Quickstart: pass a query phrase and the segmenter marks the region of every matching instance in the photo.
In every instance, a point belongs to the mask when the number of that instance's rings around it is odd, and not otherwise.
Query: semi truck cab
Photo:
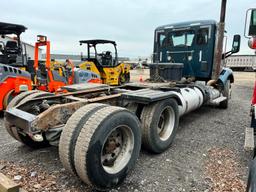
[[[216,62],[215,55],[217,44],[217,39],[219,34],[218,29],[218,23],[213,20],[203,20],[199,21],[184,22],[165,25],[156,28],[155,33],[154,44],[153,63],[184,63],[183,73],[183,77],[192,77],[197,80],[201,80],[208,81],[214,78],[212,76]],[[233,46],[232,50],[227,53],[238,53],[240,46],[240,36],[236,35],[234,39]],[[226,55],[226,53],[222,53],[221,57],[224,58]]]

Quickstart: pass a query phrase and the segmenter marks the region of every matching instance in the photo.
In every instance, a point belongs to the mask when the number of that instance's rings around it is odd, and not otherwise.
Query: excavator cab
[[[121,84],[129,82],[130,78],[130,68],[129,64],[119,63],[118,59],[117,46],[115,41],[106,40],[98,39],[94,39],[92,40],[82,40],[80,41],[80,45],[86,44],[87,46],[87,56],[85,57],[82,56],[81,59],[82,63],[78,67],[85,70],[89,70],[99,75],[100,75],[101,79],[104,84],[113,85],[121,85]],[[98,50],[99,45],[103,45],[105,44],[112,45],[115,51],[105,50],[99,53],[99,48]]]

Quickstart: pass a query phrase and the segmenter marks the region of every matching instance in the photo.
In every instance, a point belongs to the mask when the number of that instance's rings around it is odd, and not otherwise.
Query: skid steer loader
[[[94,39],[92,40],[82,40],[80,41],[80,45],[85,44],[87,45],[87,57],[85,57],[81,56],[81,60],[83,61],[80,65],[79,63],[79,68],[86,70],[89,70],[101,76],[102,81],[104,84],[113,85],[121,85],[130,81],[130,66],[127,64],[121,63],[118,61],[118,57],[116,45],[116,42],[114,41],[98,39]],[[102,44],[109,44],[114,46],[114,53],[108,50],[99,53],[96,46]]]

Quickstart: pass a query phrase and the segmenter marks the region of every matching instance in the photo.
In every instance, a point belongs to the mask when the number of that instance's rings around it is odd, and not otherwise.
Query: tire
[[[7,130],[11,130],[12,133],[11,137],[12,136],[17,140],[31,148],[36,149],[42,148],[50,146],[49,142],[46,139],[45,135],[43,133],[43,138],[45,139],[41,142],[37,142],[31,139],[28,135],[24,133],[22,134],[18,132],[18,127],[15,126],[6,121],[5,122],[5,126]],[[39,97],[45,96],[52,95],[51,93],[39,91],[31,91],[28,93],[26,92],[22,93],[13,99],[8,106],[8,108],[10,108],[24,103],[32,99]]]
[[[223,109],[227,109],[228,108],[228,104],[230,97],[230,93],[231,85],[230,80],[227,80],[226,84],[225,84],[223,92],[222,92],[224,97],[226,97],[228,98],[224,101],[220,102],[219,107],[219,108]]]
[[[84,125],[79,135],[75,148],[75,167],[78,175],[84,182],[101,190],[106,190],[120,184],[125,178],[129,171],[133,168],[138,157],[141,145],[141,137],[140,124],[138,119],[134,114],[123,108],[110,106],[99,110],[88,119]]]
[[[136,115],[137,113],[138,108],[138,104],[136,103],[129,103],[126,107],[127,109]]]
[[[34,93],[39,92],[35,90],[31,91],[29,91],[20,93],[20,94],[15,97],[10,102],[7,106],[6,109],[8,109],[16,106],[21,100],[30,95]],[[20,137],[19,139],[18,133],[16,127],[12,128],[14,127],[8,122],[4,119],[4,121],[5,127],[10,136],[11,136],[15,139],[21,142]]]
[[[32,94],[39,92],[38,90],[31,90],[33,91],[29,91],[23,92],[18,95],[8,104],[7,109],[14,107],[22,100],[26,97]]]
[[[256,192],[256,159],[253,159],[251,162],[250,168],[249,170],[249,174],[247,182],[247,185],[246,192]]]
[[[3,105],[4,109],[6,109],[8,105],[15,96],[14,94],[14,90],[12,90],[8,92],[5,96],[3,101]]]
[[[126,83],[129,83],[130,81],[130,72],[128,73],[121,73],[119,76],[119,83],[117,84],[122,85]]]
[[[19,102],[18,104],[21,105],[32,99],[33,99],[41,97],[55,95],[52,93],[41,91],[37,92],[34,93],[29,95]]]
[[[77,110],[68,120],[63,130],[62,131],[59,144],[59,156],[62,163],[65,168],[70,172],[76,175],[76,172],[74,162],[74,157],[75,145],[80,132],[84,125],[91,115],[100,109],[105,108],[103,107],[109,106],[108,105],[97,103],[93,104],[89,104]]]
[[[143,147],[151,152],[156,153],[161,153],[168,149],[172,143],[176,135],[177,129],[178,129],[179,119],[178,105],[175,99],[167,99],[166,100],[160,101],[144,107],[141,114],[142,130],[142,143]]]
[[[125,73],[125,83],[129,83],[130,81],[130,73],[129,71],[126,75]]]

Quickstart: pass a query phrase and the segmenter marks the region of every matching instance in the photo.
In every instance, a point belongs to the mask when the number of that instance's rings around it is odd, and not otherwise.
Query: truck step
[[[245,130],[245,139],[244,148],[246,151],[250,151],[254,150],[254,129],[250,127],[247,127]]]
[[[210,104],[215,105],[219,105],[220,103],[221,102],[226,100],[228,98],[226,97],[220,96],[222,97],[219,97],[211,101]]]

